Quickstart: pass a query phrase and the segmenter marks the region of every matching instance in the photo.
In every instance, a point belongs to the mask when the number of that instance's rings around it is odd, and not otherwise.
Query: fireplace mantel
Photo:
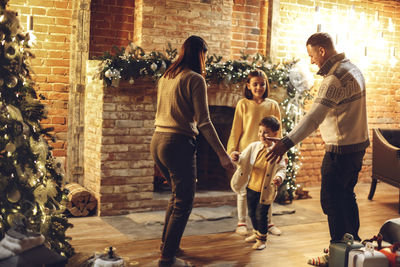
[[[117,87],[108,86],[96,75],[100,61],[90,60],[87,64],[85,96],[84,154],[84,177],[82,186],[94,193],[99,202],[98,214],[104,216],[125,214],[136,211],[164,209],[166,205],[166,200],[154,199],[154,163],[149,152],[151,138],[154,131],[154,121],[156,109],[156,100],[157,96],[156,85],[151,79],[138,79],[132,84],[121,80]],[[230,88],[222,84],[218,85],[213,84],[208,87],[208,100],[210,106],[224,106],[235,107],[237,102],[242,98],[243,86],[234,86]],[[201,200],[194,204],[200,206],[220,205],[234,202],[234,196],[230,195],[222,201],[215,199]]]

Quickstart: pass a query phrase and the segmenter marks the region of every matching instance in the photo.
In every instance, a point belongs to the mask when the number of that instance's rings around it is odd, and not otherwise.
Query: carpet
[[[185,230],[184,236],[210,234],[234,231],[237,223],[237,212],[235,206],[223,206],[219,207],[208,207],[194,208],[190,216],[189,221]],[[136,240],[142,240],[159,238],[163,228],[164,217],[165,211],[155,211],[151,212],[142,212],[119,216],[101,217],[101,219],[124,234]],[[327,221],[325,216],[322,212],[317,212],[305,209],[299,204],[280,205],[275,203],[273,205],[273,221],[276,226],[287,226],[297,224],[305,224],[323,221]]]

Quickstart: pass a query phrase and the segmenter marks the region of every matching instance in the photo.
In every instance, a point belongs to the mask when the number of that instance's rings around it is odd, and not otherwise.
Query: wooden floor
[[[282,236],[268,236],[267,249],[260,251],[253,251],[249,244],[244,243],[243,238],[233,232],[207,235],[189,236],[182,239],[181,247],[186,251],[183,258],[198,266],[235,266],[239,267],[243,266],[300,267],[307,266],[307,258],[322,254],[322,249],[328,246],[329,238],[327,222],[316,222],[314,223],[293,225],[280,227],[283,232]],[[74,218],[70,220],[75,227],[67,231],[67,235],[73,238],[71,242],[77,253],[70,261],[69,266],[82,266],[83,261],[95,252],[103,252],[104,248],[112,245],[116,248],[119,255],[132,264],[126,266],[136,266],[133,261],[138,261],[140,266],[156,266],[158,256],[160,239],[137,241],[133,240],[121,233],[116,229],[102,221],[99,217],[90,217],[86,218]],[[360,235],[362,239],[370,238],[378,232],[382,224],[388,219],[399,217],[398,208],[399,190],[394,187],[382,183],[378,183],[373,201],[368,201],[369,184],[360,184],[356,186],[356,191],[360,213],[361,226]],[[321,212],[319,201],[319,187],[308,188],[312,199],[297,200],[295,204],[301,204],[306,208]]]

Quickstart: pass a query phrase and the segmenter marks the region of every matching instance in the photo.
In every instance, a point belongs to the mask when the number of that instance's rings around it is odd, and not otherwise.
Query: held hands
[[[237,163],[239,159],[239,157],[241,153],[237,151],[233,151],[230,155],[231,158],[233,162]]]
[[[273,178],[273,184],[278,187],[282,184],[283,180],[282,177],[278,176],[277,176]]]
[[[274,162],[279,162],[287,151],[288,150],[286,146],[282,143],[281,139],[272,137],[267,137],[267,139],[274,142],[275,143],[273,147],[266,155],[266,157],[267,161]]]
[[[223,168],[224,168],[228,171],[234,172],[236,170],[236,166],[231,159],[227,153],[225,153],[221,156],[219,156],[220,162]]]

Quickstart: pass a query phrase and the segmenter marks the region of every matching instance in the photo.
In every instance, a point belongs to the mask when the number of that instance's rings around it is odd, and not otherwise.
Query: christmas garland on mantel
[[[212,55],[207,57],[206,66],[206,79],[207,83],[223,83],[227,85],[232,84],[239,86],[245,81],[250,71],[256,68],[264,71],[268,77],[273,90],[279,87],[286,89],[287,97],[281,104],[285,114],[282,119],[282,125],[283,135],[285,135],[293,129],[303,112],[305,101],[312,98],[310,94],[310,90],[313,84],[313,77],[309,72],[308,68],[298,62],[298,60],[294,60],[278,64],[274,64],[264,56],[260,54],[252,56],[242,53],[241,60],[230,60],[222,62],[222,56]],[[129,81],[130,84],[134,84],[136,79],[145,78],[151,78],[154,82],[159,79],[177,55],[177,50],[172,48],[169,43],[166,50],[166,54],[158,52],[145,53],[143,49],[131,43],[126,49],[114,47],[115,55],[107,52],[100,58],[101,62],[98,74],[105,82],[109,86],[117,82],[121,79]],[[287,176],[284,182],[279,189],[276,201],[282,203],[291,202],[294,197],[294,193],[298,186],[296,184],[296,175],[301,164],[299,159],[300,155],[300,150],[297,145],[287,152],[288,159],[287,172]]]

